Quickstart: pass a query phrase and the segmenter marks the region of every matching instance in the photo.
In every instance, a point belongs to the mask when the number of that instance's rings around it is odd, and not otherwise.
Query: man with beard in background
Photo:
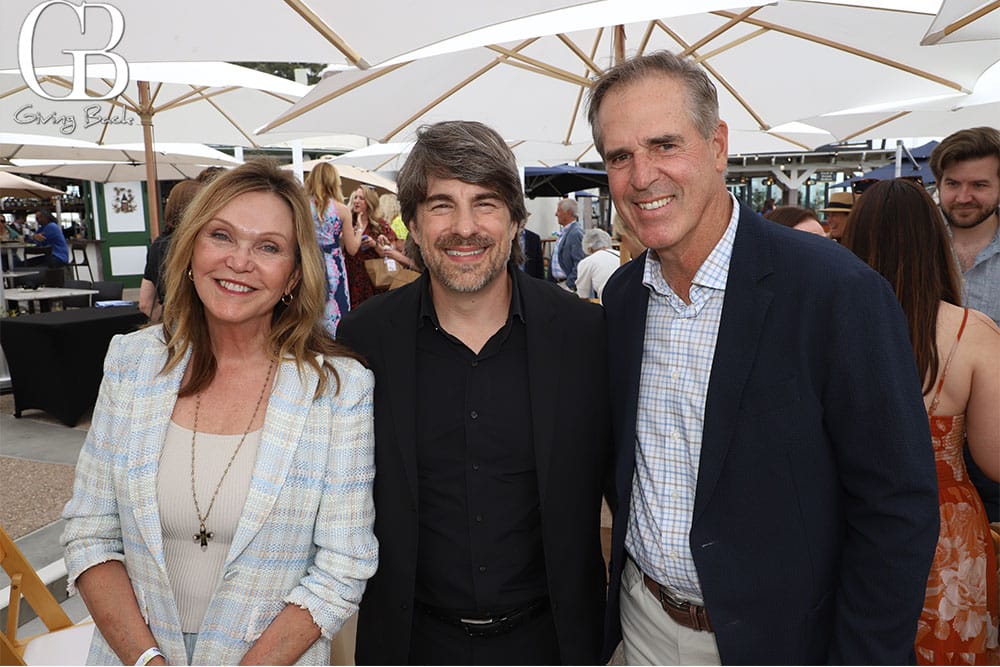
[[[948,224],[956,256],[963,274],[965,306],[985,313],[1000,326],[1000,222],[997,215],[1000,202],[1000,131],[992,127],[978,127],[958,131],[945,138],[931,153],[930,166],[936,178],[940,208]],[[965,459],[970,477],[980,494],[991,522],[1000,522],[1000,485],[986,477],[973,460],[965,447]]]

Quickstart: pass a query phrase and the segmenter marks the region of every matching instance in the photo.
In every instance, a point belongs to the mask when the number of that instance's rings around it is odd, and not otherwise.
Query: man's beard
[[[956,221],[943,209],[941,209],[944,217],[951,227],[962,229],[971,229],[976,227],[984,222],[994,215],[999,213],[997,206],[995,206],[979,218],[969,223],[960,223]]]

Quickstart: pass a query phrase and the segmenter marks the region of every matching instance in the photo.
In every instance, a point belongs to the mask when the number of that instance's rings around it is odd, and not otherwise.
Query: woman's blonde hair
[[[379,196],[379,208],[382,216],[386,222],[390,222],[400,215],[400,205],[398,199],[395,194],[389,193]]]
[[[161,373],[171,372],[191,349],[190,373],[177,394],[181,397],[196,394],[210,384],[216,374],[216,361],[212,348],[203,304],[188,274],[197,240],[204,227],[231,201],[247,193],[262,192],[273,194],[288,206],[293,218],[296,270],[300,279],[290,293],[291,300],[287,305],[280,300],[274,306],[268,342],[270,355],[277,360],[292,356],[301,374],[308,363],[319,375],[316,398],[325,390],[329,374],[339,386],[339,376],[325,357],[358,357],[330,338],[321,322],[326,300],[326,274],[321,260],[310,209],[304,191],[292,175],[270,160],[253,160],[223,174],[202,189],[187,208],[181,222],[175,230],[164,268],[166,295],[163,312],[163,332],[169,355]]]
[[[315,165],[306,180],[306,189],[318,209],[322,209],[330,199],[341,202],[345,199],[342,191],[342,182],[339,174],[334,165],[325,162],[321,162]]]
[[[361,186],[360,189],[367,205],[369,222],[369,226],[371,230],[375,230],[375,234],[380,234],[379,222],[382,218],[380,206],[379,196],[376,190],[369,186]],[[352,222],[356,223],[357,214],[353,210],[353,206],[351,207],[352,217]]]

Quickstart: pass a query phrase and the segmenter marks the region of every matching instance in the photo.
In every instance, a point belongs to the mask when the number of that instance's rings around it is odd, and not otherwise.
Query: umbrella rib
[[[870,125],[841,139],[841,141],[848,141],[869,131],[896,120],[905,116],[911,113],[910,111],[902,111]]]
[[[584,96],[585,88],[581,86],[578,91],[575,103],[571,115],[564,143],[569,144],[575,126],[575,122]],[[603,31],[603,26],[595,36],[591,52],[590,59],[592,62],[597,51]]]
[[[575,162],[579,163],[583,156],[594,147],[594,143],[592,141],[583,152],[576,156]]]
[[[948,25],[942,30],[945,37],[976,21],[988,14],[1000,8],[1000,0],[996,0],[988,4],[971,13],[966,15]]]
[[[422,115],[442,102],[456,92],[498,65],[507,61],[508,55],[495,58],[492,62],[488,63],[462,81],[440,95],[408,118],[402,123],[385,135],[380,141],[386,143],[404,128]],[[518,44],[512,52],[515,54],[538,39],[533,38]]]
[[[442,102],[456,92],[487,72],[495,67],[502,62],[502,58],[498,58],[484,66],[465,79],[446,91],[409,117],[379,140],[383,143],[387,142],[404,128],[422,115]]]
[[[662,24],[659,19],[649,21],[645,30],[643,37],[638,46],[638,55],[643,55],[648,45],[654,30],[658,23]]]
[[[594,73],[599,76],[603,74],[604,70],[594,62],[593,58],[584,52],[565,34],[560,33],[555,36],[572,51],[586,66],[589,71]]]
[[[706,53],[695,57],[694,62],[699,63],[712,58],[739,45],[770,32],[768,29],[762,28],[738,38],[724,45]]]
[[[579,76],[557,70],[541,69],[535,66],[522,62],[511,60],[504,60],[501,64],[522,69],[539,75],[548,77],[574,85],[579,86],[583,86]],[[587,79],[587,88],[590,83]]]
[[[964,93],[970,92],[958,83],[916,68],[864,50],[788,27],[752,18],[748,18],[743,21],[747,24],[765,28],[794,37],[846,52],[851,54],[928,80]],[[711,13],[724,18],[731,18],[737,15],[730,12],[722,11],[715,11]]]
[[[762,7],[758,6],[747,9],[738,15],[734,15],[725,23],[721,26],[710,32],[689,46],[679,55],[686,56],[691,54],[720,35],[743,21]]]
[[[505,59],[503,62],[510,65],[517,65],[521,64],[529,66],[525,68],[529,70],[551,75],[554,77],[568,82],[587,87],[591,85],[590,79],[580,76],[559,68],[557,68],[536,59],[521,55],[504,48],[497,45],[487,45],[486,48],[509,57],[510,60]]]
[[[0,99],[16,94],[28,89],[27,83],[22,85],[17,86],[7,91],[0,94]],[[50,80],[50,78],[44,75],[40,80],[40,82],[46,82]]]
[[[756,112],[743,98],[729,82],[723,77],[708,62],[700,62],[701,66],[705,68],[711,75],[715,77],[748,113],[754,118],[761,130],[767,130],[770,128]],[[697,56],[690,51],[686,42],[675,32],[666,25],[658,21],[659,27],[663,30],[682,47],[686,53]]]
[[[203,95],[204,101],[210,105],[246,139],[255,148],[259,146],[235,120],[220,107],[216,103],[209,95]]]
[[[265,125],[259,132],[263,133],[272,130],[285,124],[350,91],[367,83],[390,73],[413,62],[408,61],[381,69],[370,74],[349,85],[339,88],[288,114]]]
[[[338,50],[354,65],[363,71],[368,69],[372,66],[339,35],[318,15],[301,0],[285,0],[286,4],[302,18],[315,30]]]
[[[770,135],[790,143],[800,148],[805,151],[808,151],[812,149],[812,147],[792,139],[783,135],[771,132],[767,132]]]

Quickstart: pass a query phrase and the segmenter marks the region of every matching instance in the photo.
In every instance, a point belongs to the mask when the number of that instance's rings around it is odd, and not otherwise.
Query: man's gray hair
[[[597,117],[602,103],[608,92],[615,88],[635,83],[648,77],[661,76],[672,77],[683,83],[688,93],[687,107],[692,122],[703,138],[711,138],[719,124],[719,110],[717,90],[702,68],[689,59],[666,51],[657,51],[646,55],[633,57],[609,69],[594,82],[588,96],[587,113],[597,151],[603,156],[604,148]]]
[[[585,231],[582,240],[582,247],[585,253],[589,255],[599,250],[612,247],[612,240],[609,234],[601,228],[592,228]]]
[[[577,200],[570,198],[565,198],[560,200],[557,206],[557,210],[565,210],[571,212],[574,216],[578,218],[578,214],[579,208]]]

